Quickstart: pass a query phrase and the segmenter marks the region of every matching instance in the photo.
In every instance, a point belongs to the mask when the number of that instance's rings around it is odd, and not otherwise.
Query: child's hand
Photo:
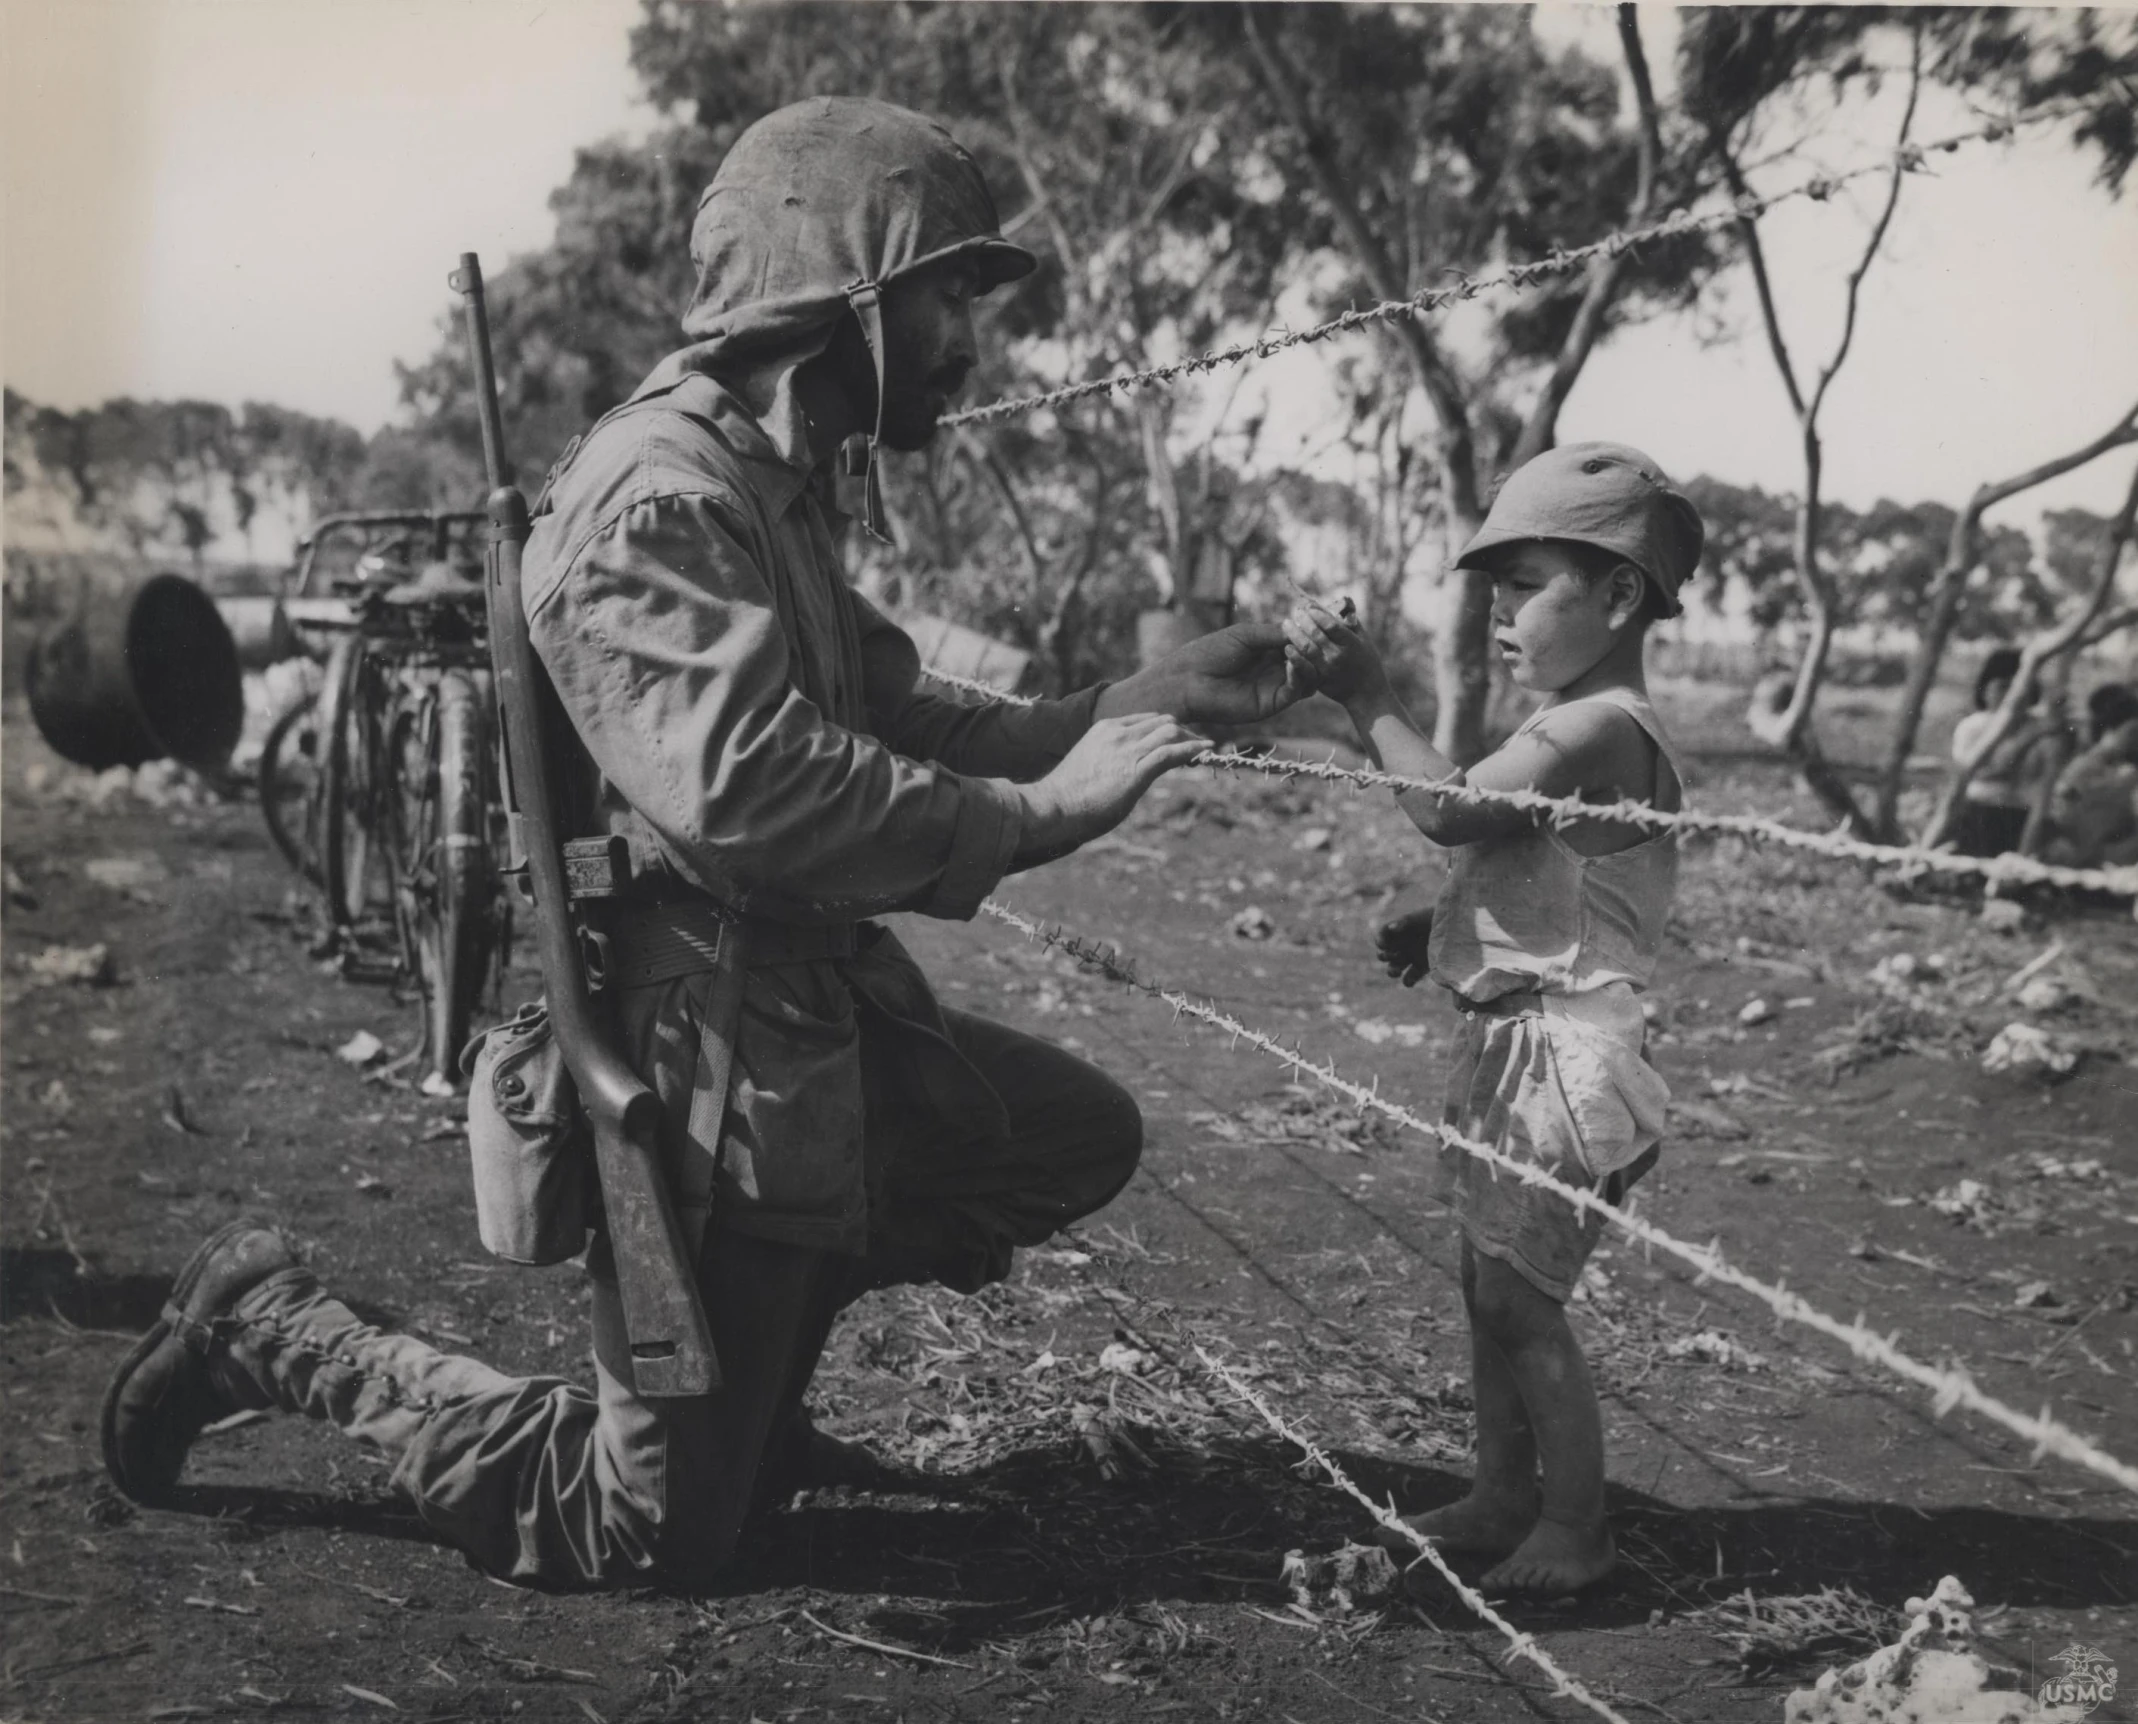
[[[1427,973],[1429,940],[1434,910],[1430,906],[1383,923],[1376,934],[1376,954],[1388,975],[1399,980],[1407,987],[1413,986]]]
[[[1386,687],[1386,672],[1375,650],[1357,629],[1319,603],[1309,599],[1294,607],[1284,623],[1287,657],[1303,681],[1345,705],[1362,696],[1376,693]]]

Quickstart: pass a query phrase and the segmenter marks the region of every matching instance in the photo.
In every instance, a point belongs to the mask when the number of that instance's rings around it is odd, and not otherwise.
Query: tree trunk
[[[1875,830],[1843,776],[1827,762],[1812,730],[1812,717],[1835,628],[1835,591],[1818,555],[1824,451],[1818,423],[1825,398],[1850,353],[1856,328],[1862,285],[1891,225],[1903,182],[1904,158],[1898,154],[1888,175],[1885,200],[1846,283],[1842,329],[1832,354],[1819,369],[1808,392],[1801,384],[1780,320],[1756,215],[1746,211],[1737,220],[1771,355],[1798,425],[1804,468],[1804,491],[1797,510],[1792,569],[1807,608],[1811,629],[1787,704],[1778,713],[1752,712],[1753,730],[1788,754],[1801,770],[1807,785],[1858,839],[1874,838]],[[1920,28],[1914,32],[1909,90],[1897,141],[1904,145],[1911,129],[1922,82],[1922,45]],[[1719,133],[1709,139],[1732,195],[1743,201],[1749,191],[1737,157]]]
[[[1892,841],[1899,833],[1899,802],[1905,780],[1906,763],[1914,749],[1929,696],[1958,616],[1967,581],[1978,557],[1980,520],[1990,507],[2088,463],[2109,450],[2138,440],[2138,406],[2132,407],[2102,435],[2083,446],[2002,481],[1980,487],[1954,523],[1942,565],[1933,581],[1928,610],[1904,691],[1877,788],[1875,816],[1882,841]]]
[[[1434,411],[1440,430],[1435,457],[1441,474],[1450,543],[1448,563],[1434,586],[1432,653],[1436,688],[1435,744],[1456,763],[1468,764],[1483,754],[1490,681],[1489,579],[1452,568],[1453,558],[1482,521],[1481,483],[1468,404],[1461,380],[1423,321],[1412,315],[1390,325]],[[1269,44],[1253,6],[1241,11],[1242,29],[1257,75],[1296,132],[1316,184],[1369,288],[1384,302],[1410,298],[1407,282],[1365,217],[1340,168],[1335,145],[1316,122],[1294,66]]]
[[[1923,715],[1959,614],[1960,604],[1973,563],[1970,535],[1968,551],[1957,556],[1950,550],[1933,583],[1929,604],[1904,688],[1874,797],[1873,819],[1880,842],[1897,842],[1900,836],[1899,809],[1907,766],[1919,734]]]
[[[1444,469],[1442,490],[1447,500],[1447,560],[1436,580],[1430,634],[1435,706],[1433,740],[1442,753],[1461,766],[1483,757],[1488,743],[1486,723],[1492,689],[1490,660],[1492,587],[1489,575],[1482,570],[1454,568],[1454,559],[1483,522],[1473,484],[1466,508],[1457,506]]]

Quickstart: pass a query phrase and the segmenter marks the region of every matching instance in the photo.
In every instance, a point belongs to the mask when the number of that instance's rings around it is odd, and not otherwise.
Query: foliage
[[[362,494],[367,450],[361,433],[341,422],[253,401],[234,411],[223,404],[199,401],[148,402],[121,398],[70,413],[6,392],[6,490],[11,506],[55,508],[100,541],[137,553],[182,552],[197,562],[224,536],[246,536],[264,508],[297,520],[350,503]]]
[[[728,6],[649,0],[632,40],[633,67],[667,123],[646,144],[585,150],[555,201],[560,227],[553,246],[495,273],[491,287],[508,422],[533,472],[670,347],[691,284],[686,241],[698,192],[738,130],[764,111],[815,92],[875,95],[942,117],[979,159],[1017,237],[1043,257],[1032,279],[992,296],[976,397],[1034,390],[1172,356],[1270,325],[1282,287],[1307,282],[1317,311],[1357,295],[1360,280],[1297,158],[1301,140],[1275,127],[1231,10],[1181,6]],[[1256,454],[1260,424],[1232,422],[1223,378],[1204,391],[1096,402],[937,448],[900,470],[901,591],[1036,649],[1058,683],[1116,668],[1133,612],[1156,601],[1220,618],[1240,592],[1277,580],[1297,486]],[[1636,153],[1613,71],[1540,45],[1518,9],[1335,7],[1262,12],[1339,130],[1339,152],[1416,286],[1448,266],[1543,254],[1602,234],[1628,209]],[[1376,498],[1353,550],[1372,555],[1370,612],[1391,618],[1422,533],[1391,527],[1389,500],[1430,523],[1438,505],[1405,385],[1352,380],[1361,415],[1352,451]],[[1582,296],[1578,280],[1517,301],[1463,360],[1477,418],[1501,458],[1519,427],[1517,399],[1564,339]],[[403,374],[420,425],[451,441],[473,438],[458,336],[448,329],[435,357]],[[1681,298],[1697,268],[1698,241],[1637,258],[1617,315],[1638,315]]]
[[[1974,98],[1987,93],[2026,110],[2077,93],[2088,97],[2086,112],[2045,114],[2103,153],[2102,180],[2113,193],[2127,168],[2133,82],[2098,32],[2045,29],[1992,12],[1949,8],[1710,8],[1688,14],[1680,39],[1681,100],[1732,195],[1746,195],[1756,161],[1785,159],[1820,129],[1816,90],[1832,105],[1858,83],[1874,93],[1887,72],[1881,57],[1904,43],[1908,70],[1893,162],[1883,175],[1884,191],[1840,292],[1842,315],[1838,340],[1823,358],[1791,340],[1775,296],[1758,215],[1747,212],[1736,222],[1768,347],[1790,406],[1804,460],[1787,564],[1803,614],[1797,666],[1780,700],[1764,688],[1750,717],[1757,734],[1789,755],[1827,806],[1860,836],[1896,838],[1902,779],[1940,656],[1981,592],[2011,620],[2041,625],[2056,615],[2055,595],[2008,532],[1980,533],[1981,510],[2128,439],[2117,433],[1977,494],[1963,515],[1946,514],[1947,549],[1935,552],[1920,514],[1884,505],[1861,518],[1824,499],[1821,410],[1852,349],[1862,285],[1880,252],[1908,178],[1919,99],[1927,84],[1941,84]],[[1823,754],[1813,715],[1835,635],[1852,612],[1909,627],[1918,636],[1900,712],[1868,810]],[[2138,38],[2124,31],[2115,40],[2131,50]]]
[[[2112,194],[2119,191],[2138,153],[2138,15],[2094,8],[1901,7],[1855,6],[1687,8],[1680,37],[1680,102],[1688,118],[1712,136],[1725,137],[1766,119],[1790,115],[1795,99],[1819,92],[1832,99],[1861,84],[1875,91],[1884,73],[1882,38],[1901,26],[1923,30],[1927,75],[1935,82],[2021,115],[2069,107],[2076,110],[2059,124],[2077,148],[2096,155],[2098,182]]]
[[[1919,629],[1951,535],[1955,511],[1936,500],[1906,505],[1882,498],[1864,511],[1829,501],[1821,510],[1823,555],[1836,583],[1836,626],[1874,628],[1912,636]],[[1720,611],[1731,585],[1747,595],[1749,618],[1762,633],[1803,619],[1802,594],[1792,580],[1797,498],[1701,476],[1686,485],[1709,531],[1702,579],[1688,588],[1688,600]],[[2046,515],[2044,552],[2017,527],[1997,526],[1983,530],[1978,561],[1965,584],[1952,633],[1961,641],[2009,637],[2053,618],[2060,597],[2080,587],[2108,522],[2081,508]]]
[[[2063,124],[2073,144],[2098,156],[2097,180],[2109,193],[2118,193],[2138,156],[2138,14],[2122,9],[2072,7],[2051,9],[1966,8],[1939,14],[1945,76],[2023,111],[2070,104],[2083,110]]]
[[[1354,7],[1306,5],[1263,9],[1263,24],[1281,58],[1297,75],[1335,172],[1411,294],[1458,272],[1533,259],[1598,239],[1624,222],[1635,192],[1635,128],[1621,111],[1618,73],[1573,50],[1553,50],[1538,39],[1527,8],[1494,6]],[[1584,291],[1583,278],[1570,275],[1494,308],[1460,362],[1488,473],[1504,468],[1539,369],[1559,352]],[[1313,196],[1309,140],[1279,127],[1268,146],[1307,250],[1346,260],[1348,268],[1324,278],[1319,310],[1334,311],[1372,292],[1325,199]],[[1629,322],[1682,304],[1715,257],[1711,241],[1690,237],[1645,248],[1635,257],[1607,322]],[[1697,184],[1698,164],[1683,148],[1669,148],[1664,177],[1675,200],[1688,197]],[[1189,8],[1203,15],[1214,49],[1237,37],[1237,25],[1220,9]]]

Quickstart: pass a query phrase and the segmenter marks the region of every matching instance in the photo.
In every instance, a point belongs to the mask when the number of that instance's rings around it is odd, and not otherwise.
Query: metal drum
[[[227,762],[239,739],[245,705],[236,643],[211,598],[193,582],[174,574],[160,574],[115,593],[92,598],[75,618],[54,628],[35,644],[26,672],[28,699],[38,730],[57,753],[78,764],[98,770],[170,757],[195,768],[215,769]]]
[[[275,596],[244,595],[219,597],[214,602],[232,636],[242,670],[260,670],[300,652],[284,603]]]

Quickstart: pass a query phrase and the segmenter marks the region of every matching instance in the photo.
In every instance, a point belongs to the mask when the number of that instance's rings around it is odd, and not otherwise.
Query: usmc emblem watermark
[[[2044,1707],[2076,1707],[2082,1717],[2115,1697],[2119,1671],[2101,1650],[2076,1642],[2051,1657],[2050,1663],[2065,1665],[2065,1674],[2045,1681],[2039,1689],[2039,1700]]]

